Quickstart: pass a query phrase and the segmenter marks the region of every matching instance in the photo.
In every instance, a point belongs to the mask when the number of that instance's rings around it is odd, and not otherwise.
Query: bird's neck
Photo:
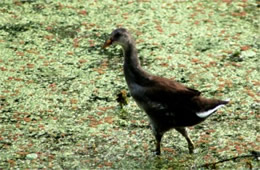
[[[138,56],[137,50],[134,43],[130,43],[125,46],[123,46],[124,54],[124,72],[125,76],[128,86],[131,84],[135,83],[141,85],[146,84],[148,80],[148,73],[145,72],[141,67],[140,62]]]
[[[127,45],[123,47],[124,55],[124,66],[137,68],[138,70],[139,66],[141,68],[140,62],[138,56],[137,50],[134,44],[132,43],[131,43],[127,44]]]

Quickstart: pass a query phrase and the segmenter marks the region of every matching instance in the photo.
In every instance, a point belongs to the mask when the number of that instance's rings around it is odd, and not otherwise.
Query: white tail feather
[[[223,101],[229,102],[230,100],[230,98],[226,99]]]
[[[196,113],[197,116],[201,118],[205,118],[212,114],[213,113],[220,108],[224,106],[225,105],[220,105],[212,109],[202,112],[200,112]]]
[[[213,113],[217,110],[225,105],[226,104],[223,104],[219,105],[216,107],[212,109],[205,111],[196,113],[197,116],[201,118],[205,118],[212,114]],[[229,98],[223,101],[229,102],[231,100]]]

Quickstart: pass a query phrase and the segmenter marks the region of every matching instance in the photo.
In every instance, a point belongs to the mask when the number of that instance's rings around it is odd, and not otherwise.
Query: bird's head
[[[110,35],[109,39],[104,43],[103,48],[105,48],[111,45],[117,45],[117,44],[122,46],[124,48],[129,44],[131,40],[131,36],[129,32],[124,28],[117,28],[119,29],[115,29]]]

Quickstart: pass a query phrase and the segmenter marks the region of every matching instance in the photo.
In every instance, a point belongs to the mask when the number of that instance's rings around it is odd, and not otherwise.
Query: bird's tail
[[[202,100],[201,105],[201,109],[202,111],[197,112],[196,115],[201,118],[204,119],[208,117],[215,112],[220,108],[227,104],[230,100],[229,99],[223,100],[207,99],[200,99]]]

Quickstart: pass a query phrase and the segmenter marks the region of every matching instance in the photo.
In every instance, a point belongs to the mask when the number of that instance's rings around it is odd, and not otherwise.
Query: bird
[[[135,40],[127,29],[123,28],[116,28],[110,35],[103,45],[103,49],[104,49],[112,45],[119,45],[123,48],[124,60],[123,69],[124,75],[130,94],[141,109],[147,114],[152,131],[156,141],[155,155],[161,155],[161,141],[164,133],[172,129],[174,129],[183,136],[184,136],[188,144],[189,153],[192,154],[195,148],[193,142],[189,136],[186,128],[201,123],[220,108],[229,103],[229,100],[208,99],[202,96],[200,91],[186,86],[174,80],[150,74],[141,67]]]

